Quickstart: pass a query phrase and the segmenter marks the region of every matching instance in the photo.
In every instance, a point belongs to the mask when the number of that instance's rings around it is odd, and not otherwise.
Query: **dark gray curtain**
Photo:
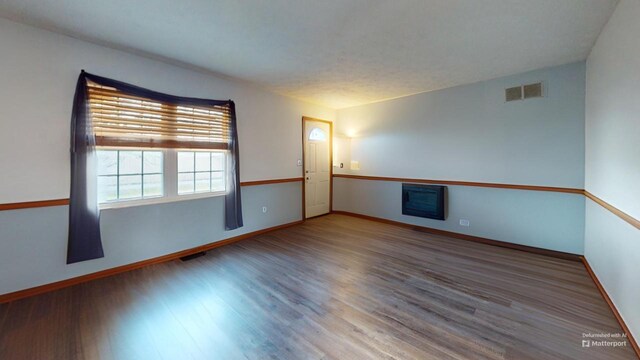
[[[97,184],[95,152],[95,138],[90,119],[87,98],[87,81],[114,88],[133,95],[178,106],[228,106],[230,115],[230,135],[227,183],[227,192],[225,196],[225,226],[227,230],[232,230],[243,226],[239,166],[239,150],[235,104],[230,100],[212,100],[174,96],[153,91],[118,81],[90,74],[82,71],[78,80],[74,99],[71,123],[71,183],[69,233],[67,263],[71,263],[104,257],[100,235],[98,206],[97,201]]]
[[[241,199],[240,172],[239,151],[236,120],[235,103],[230,100],[229,107],[231,122],[231,130],[230,128],[231,137],[229,147],[229,154],[227,178],[227,192],[225,196],[225,226],[227,230],[232,230],[243,226]]]
[[[82,72],[78,79],[73,104],[71,123],[71,181],[69,215],[69,227],[67,257],[67,264],[104,257],[99,224],[99,211],[97,201],[97,187],[95,141],[95,136],[92,129],[87,100],[86,73]]]

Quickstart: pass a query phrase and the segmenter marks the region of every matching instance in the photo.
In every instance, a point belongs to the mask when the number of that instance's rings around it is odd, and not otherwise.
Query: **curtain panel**
[[[68,264],[104,257],[104,253],[100,233],[100,214],[97,199],[97,175],[96,138],[89,105],[88,82],[102,86],[116,89],[122,93],[175,106],[212,107],[226,106],[229,112],[229,137],[227,147],[227,190],[225,196],[225,229],[232,230],[243,226],[239,167],[239,151],[235,104],[230,100],[213,100],[175,96],[157,92],[122,82],[98,76],[82,71],[78,79],[73,104],[71,123],[71,181],[69,215],[69,230],[67,260]]]

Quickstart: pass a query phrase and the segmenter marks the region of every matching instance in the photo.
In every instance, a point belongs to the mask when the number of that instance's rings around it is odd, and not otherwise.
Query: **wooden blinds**
[[[162,148],[228,149],[230,138],[230,105],[193,106],[164,103],[142,97],[130,95],[112,87],[102,86],[88,80],[87,86],[89,109],[97,146],[143,147]]]

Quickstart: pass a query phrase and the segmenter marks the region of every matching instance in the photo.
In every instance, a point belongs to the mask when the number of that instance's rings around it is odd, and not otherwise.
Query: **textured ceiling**
[[[453,86],[585,59],[618,0],[326,0],[320,1],[298,0],[179,0],[109,0],[0,0],[0,16],[118,48],[131,50],[256,83],[275,92],[336,108],[340,108]]]

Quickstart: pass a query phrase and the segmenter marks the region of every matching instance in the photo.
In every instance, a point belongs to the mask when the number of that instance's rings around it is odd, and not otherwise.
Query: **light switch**
[[[360,170],[359,161],[351,161],[350,165],[350,169],[353,170]]]
[[[297,166],[302,166],[302,161],[303,160],[299,159],[297,161]]]

